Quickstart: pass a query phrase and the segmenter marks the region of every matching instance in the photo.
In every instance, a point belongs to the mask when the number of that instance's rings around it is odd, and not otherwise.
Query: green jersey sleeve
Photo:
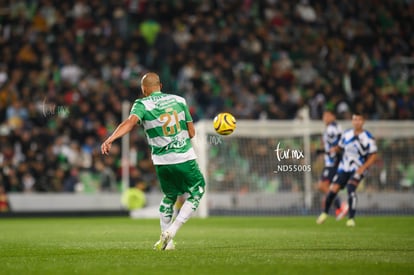
[[[135,101],[131,109],[130,114],[131,115],[136,115],[139,119],[139,124],[141,124],[144,116],[145,111],[145,107],[143,103],[142,103],[139,99]]]

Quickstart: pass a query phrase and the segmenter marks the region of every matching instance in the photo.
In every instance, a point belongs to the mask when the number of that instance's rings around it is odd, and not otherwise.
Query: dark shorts
[[[337,171],[337,167],[325,167],[322,172],[320,179],[320,181],[328,181],[330,183],[332,182],[333,178],[335,175]]]
[[[339,184],[342,190],[350,181],[353,181],[355,185],[359,185],[357,184],[362,180],[363,176],[359,176],[361,177],[358,179],[356,179],[352,176],[354,176],[354,172],[345,172],[341,171],[337,173],[336,173],[332,180],[332,183],[335,184]]]

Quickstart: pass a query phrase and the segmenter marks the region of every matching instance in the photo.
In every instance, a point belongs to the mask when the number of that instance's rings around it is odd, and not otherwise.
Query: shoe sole
[[[316,223],[320,225],[321,224],[322,224],[327,220],[328,216],[326,216],[326,217],[322,219],[323,218],[318,218],[316,222]]]
[[[348,212],[349,210],[349,206],[347,205],[343,211],[342,211],[336,216],[336,220],[338,221],[344,218]]]
[[[171,234],[168,232],[163,232],[160,239],[161,241],[159,247],[160,245],[160,250],[165,250],[165,249],[170,241],[171,241],[172,237],[171,239]]]
[[[349,224],[347,222],[346,226],[349,227],[354,227],[357,225],[355,223]]]
[[[168,232],[163,232],[160,237],[160,241],[155,245],[154,249],[159,250],[166,250],[166,248],[168,244],[172,238],[170,233]]]

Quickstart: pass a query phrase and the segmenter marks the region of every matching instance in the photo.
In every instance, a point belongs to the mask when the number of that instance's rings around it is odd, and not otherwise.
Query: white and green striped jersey
[[[196,159],[196,155],[191,143],[186,122],[192,121],[185,99],[179,96],[160,92],[154,92],[149,96],[135,101],[132,107],[130,114],[136,115],[139,119],[139,124],[142,124],[152,153],[152,160],[155,165],[166,164],[173,164],[185,162],[189,160]]]

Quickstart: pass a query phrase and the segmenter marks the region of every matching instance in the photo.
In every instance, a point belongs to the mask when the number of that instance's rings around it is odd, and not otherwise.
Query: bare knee
[[[329,189],[331,189],[329,190],[335,193],[338,193],[340,190],[340,185],[335,183],[333,184],[331,184]]]
[[[319,181],[318,185],[318,189],[322,192],[324,193],[328,193],[329,191],[329,181]]]

